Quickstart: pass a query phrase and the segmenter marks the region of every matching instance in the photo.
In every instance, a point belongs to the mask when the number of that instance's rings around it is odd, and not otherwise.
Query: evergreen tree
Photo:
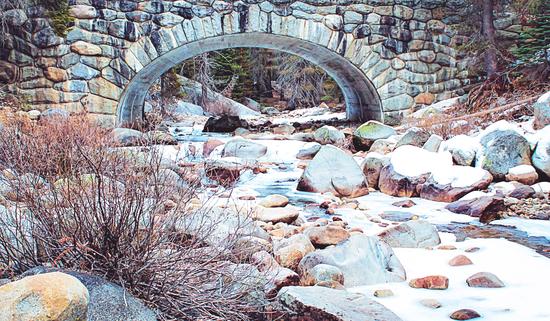
[[[518,46],[514,53],[523,64],[534,65],[544,64],[548,67],[550,67],[550,1],[542,1],[535,9],[531,23],[532,27],[522,32]]]

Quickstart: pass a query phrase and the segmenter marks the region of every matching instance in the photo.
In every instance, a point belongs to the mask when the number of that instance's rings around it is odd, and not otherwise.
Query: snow
[[[390,161],[394,169],[398,174],[409,177],[416,177],[438,170],[445,170],[452,166],[452,158],[451,154],[447,152],[439,153],[434,153],[414,146],[406,145],[399,147],[390,154],[391,158]]]
[[[517,217],[511,217],[509,218],[492,221],[491,224],[510,226],[516,227],[519,230],[526,232],[530,236],[538,236],[545,237],[550,239],[550,221],[540,220],[529,220]]]
[[[453,137],[446,141],[442,142],[440,149],[441,151],[449,150],[455,150],[467,151],[475,154],[479,150],[481,146],[477,138],[465,135],[458,135]]]
[[[472,186],[481,181],[489,175],[487,171],[480,168],[475,168],[467,166],[462,166],[454,165],[447,168],[438,168],[432,172],[432,178],[438,183],[444,185],[450,184],[453,188],[459,188],[468,187]]]
[[[530,165],[519,165],[509,169],[509,174],[518,175],[524,175],[533,173],[536,170]]]
[[[550,193],[550,182],[540,182],[533,185],[532,186],[535,190],[536,192],[549,193]]]
[[[319,115],[312,115],[296,116],[281,118],[273,118],[272,123],[276,125],[283,124],[291,124],[296,122],[299,123],[305,123],[317,121],[323,121],[335,119],[341,120],[345,120],[347,117],[345,112],[339,113],[327,113]]]
[[[459,250],[393,249],[405,268],[408,279],[433,275],[446,275],[449,279],[449,288],[445,290],[436,290],[416,289],[409,287],[408,282],[391,283],[352,288],[348,291],[363,293],[389,308],[405,321],[429,320],[434,321],[448,321],[451,313],[459,309],[466,308],[474,309],[483,316],[478,320],[491,321],[542,321],[550,320],[550,312],[547,293],[550,286],[550,274],[543,271],[550,271],[550,260],[523,246],[501,239],[476,239],[459,242],[450,242],[448,236],[443,235],[445,245],[455,245]],[[504,282],[505,288],[469,288],[465,281],[469,276],[481,271],[492,272]],[[464,254],[473,261],[473,265],[453,267],[448,265],[448,261],[459,254]],[[438,300],[443,306],[438,309],[432,309],[421,305],[418,301],[429,298]],[[387,298],[375,298],[372,293],[378,289],[391,289],[395,295]],[[473,253],[464,253],[464,250],[471,247],[479,247],[480,251]]]
[[[479,132],[479,136],[478,136],[480,140],[486,135],[492,132],[497,131],[504,131],[509,130],[514,131],[519,134],[521,135],[525,135],[525,131],[516,124],[509,122],[505,120],[501,120],[492,124],[483,130]]]

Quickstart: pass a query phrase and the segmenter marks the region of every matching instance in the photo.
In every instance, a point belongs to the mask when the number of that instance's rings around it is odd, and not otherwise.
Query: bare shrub
[[[263,294],[266,281],[253,265],[242,264],[235,254],[237,241],[242,237],[254,234],[254,227],[246,215],[231,213],[197,198],[198,192],[197,185],[190,185],[177,173],[166,166],[160,149],[150,146],[123,149],[110,147],[110,136],[108,132],[88,122],[84,115],[80,117],[35,123],[25,127],[18,119],[6,123],[0,136],[0,193],[6,197],[0,210],[0,275],[14,275],[38,265],[91,272],[119,284],[157,310],[161,320],[234,320],[261,319],[265,317],[263,306],[267,304]]]

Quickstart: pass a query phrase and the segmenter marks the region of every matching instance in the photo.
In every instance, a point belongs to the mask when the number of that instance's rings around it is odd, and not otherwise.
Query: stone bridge
[[[378,119],[391,124],[398,123],[404,114],[409,113],[417,106],[442,100],[464,92],[462,88],[470,82],[464,59],[458,56],[454,48],[466,39],[456,31],[455,24],[461,21],[459,0],[246,0],[240,1],[200,0],[175,1],[99,0],[69,0],[71,14],[75,19],[74,25],[64,38],[56,35],[40,7],[30,7],[26,11],[12,10],[2,13],[9,28],[0,51],[0,81],[9,82],[9,90],[25,98],[36,108],[61,107],[73,112],[86,110],[99,121],[119,124],[142,120],[145,92],[161,74],[180,62],[205,52],[236,47],[259,47],[279,50],[300,56],[323,68],[338,83],[345,97],[348,118],[352,120]]]

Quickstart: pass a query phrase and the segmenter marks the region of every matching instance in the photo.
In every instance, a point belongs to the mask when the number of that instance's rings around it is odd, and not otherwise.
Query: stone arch
[[[161,55],[138,70],[126,87],[120,99],[117,111],[117,122],[121,125],[140,121],[143,115],[144,98],[148,89],[162,74],[181,62],[203,53],[230,48],[253,47],[277,50],[297,55],[313,63],[326,71],[337,83],[341,89],[346,103],[347,119],[355,121],[364,121],[372,119],[383,121],[382,103],[376,89],[364,72],[343,56],[325,47],[315,43],[292,37],[265,33],[251,32],[253,33],[238,33],[211,37],[193,41],[173,49]],[[135,56],[128,59],[132,60]]]

